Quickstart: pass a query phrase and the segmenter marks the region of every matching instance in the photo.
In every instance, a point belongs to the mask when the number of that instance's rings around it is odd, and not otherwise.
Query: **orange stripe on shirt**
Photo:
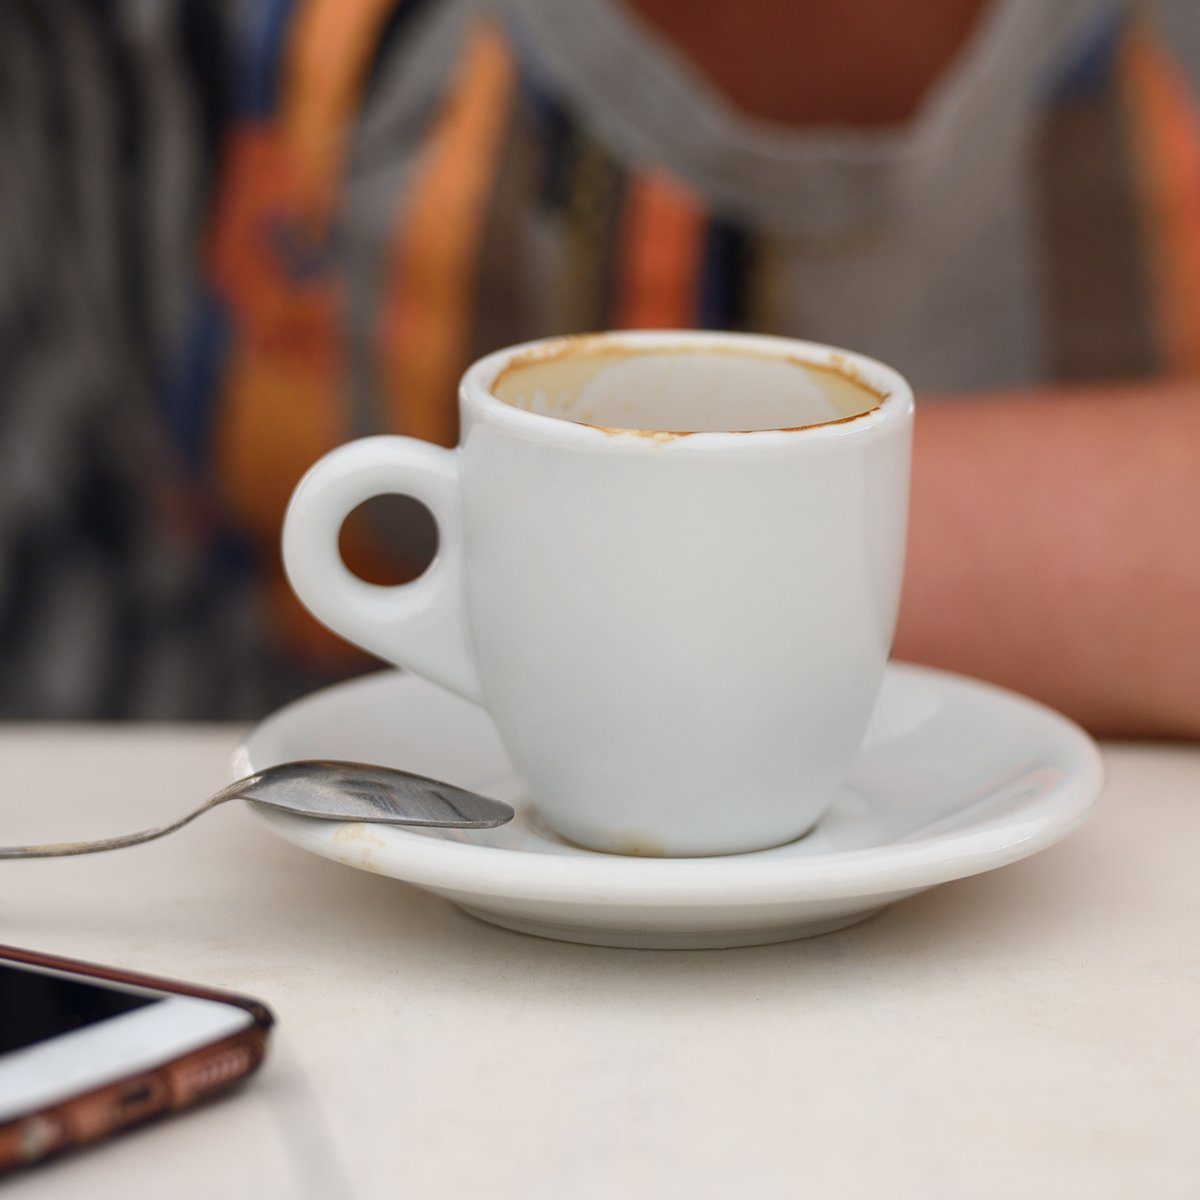
[[[410,435],[449,445],[457,438],[456,386],[469,345],[480,250],[485,230],[484,218],[515,91],[515,68],[510,51],[498,27],[483,19],[471,29],[442,110],[414,168],[413,183],[403,197],[397,217],[397,233],[378,326],[382,375],[390,425]]]
[[[293,166],[293,201],[315,225],[332,216],[336,192],[343,174],[343,160],[365,75],[387,17],[397,5],[397,0],[307,0],[297,15],[289,41],[281,85],[280,120],[282,138]]]
[[[217,471],[226,502],[244,525],[274,542],[289,493],[309,463],[350,435],[344,409],[343,281],[331,239],[336,200],[343,181],[343,146],[379,30],[394,0],[304,0],[286,42],[279,117],[236,131],[227,149],[210,235],[210,274],[230,316],[232,344],[218,405],[214,447]]]
[[[1135,30],[1126,40],[1120,63],[1122,85],[1134,127],[1131,142],[1147,224],[1146,230],[1162,348],[1168,370],[1179,374],[1200,375],[1200,120],[1186,83],[1175,63],[1145,31]]]
[[[224,510],[268,549],[268,563],[276,564],[278,533],[287,499],[306,466],[352,433],[346,419],[342,276],[331,238],[344,171],[344,149],[367,68],[392,0],[304,0],[287,34],[278,116],[236,129],[226,146],[208,239],[209,275],[229,318],[231,344],[216,405],[213,457]],[[320,657],[346,656],[289,595],[280,574],[267,580],[274,627],[281,637]]]
[[[687,328],[695,323],[698,305],[699,279],[705,223],[702,207],[693,192],[663,172],[656,171],[631,178],[626,194],[620,234],[614,304],[614,325],[619,328]]]

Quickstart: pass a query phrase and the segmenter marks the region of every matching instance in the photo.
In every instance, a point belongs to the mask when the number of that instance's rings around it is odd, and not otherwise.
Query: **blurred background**
[[[380,430],[456,442],[455,381],[471,359],[508,343],[556,333],[628,326],[748,329],[843,344],[894,364],[932,404],[984,391],[1200,373],[1200,7],[1192,0],[1146,5],[1079,0],[917,0],[900,8],[883,0],[570,0],[6,0],[0,10],[0,716],[63,718],[245,718],[372,663],[319,628],[289,595],[278,561],[283,505],[304,468],[336,443]],[[429,559],[436,539],[426,512],[411,502],[379,500],[354,516],[343,535],[346,558],[367,579],[411,579]]]

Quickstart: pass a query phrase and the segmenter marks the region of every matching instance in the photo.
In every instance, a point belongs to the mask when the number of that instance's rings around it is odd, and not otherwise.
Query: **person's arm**
[[[899,657],[987,678],[1052,704],[1098,733],[1200,736],[1200,383],[1163,383],[1072,389],[919,404],[916,424],[909,560],[895,653]]]

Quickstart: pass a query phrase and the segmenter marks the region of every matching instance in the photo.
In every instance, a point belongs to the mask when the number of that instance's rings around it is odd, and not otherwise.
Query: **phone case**
[[[61,1151],[95,1142],[156,1117],[188,1107],[227,1089],[256,1070],[265,1056],[268,1033],[275,1020],[269,1009],[259,1001],[239,995],[147,975],[0,945],[0,961],[64,971],[105,981],[227,1003],[250,1012],[254,1023],[244,1030],[147,1071],[141,1071],[70,1098],[54,1106],[18,1116],[0,1126],[0,1173],[31,1165]]]

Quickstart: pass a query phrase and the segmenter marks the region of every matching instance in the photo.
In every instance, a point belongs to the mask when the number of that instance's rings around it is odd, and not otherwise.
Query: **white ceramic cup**
[[[610,852],[680,856],[748,851],[783,843],[808,832],[831,800],[858,748],[880,686],[897,615],[905,539],[913,401],[910,387],[893,369],[851,353],[793,340],[721,333],[652,332],[557,339],[506,349],[474,363],[460,383],[461,442],[454,451],[398,435],[367,438],[332,451],[307,473],[292,496],[282,536],[285,567],[298,597],[330,628],[368,650],[486,706],[543,819],[568,839]],[[410,495],[428,506],[437,522],[440,546],[431,567],[415,582],[387,588],[351,575],[337,551],[340,526],[358,504],[384,492]],[[536,373],[516,367],[571,360],[595,377],[582,391],[560,395]],[[821,380],[854,380],[872,391],[870,410],[847,418],[825,398]],[[491,391],[502,372],[509,392],[504,403]]]

